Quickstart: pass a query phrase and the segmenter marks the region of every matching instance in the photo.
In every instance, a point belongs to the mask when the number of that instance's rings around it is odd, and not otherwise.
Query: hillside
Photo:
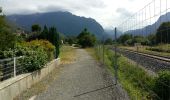
[[[156,31],[163,22],[167,22],[170,21],[170,12],[166,14],[161,16],[160,18],[159,16],[159,18],[156,22],[151,25],[149,25],[141,29],[134,30],[130,30],[127,32],[125,33],[134,33],[137,35],[142,35],[140,34],[147,35],[153,33],[157,32]],[[138,34],[136,34],[137,32]]]
[[[32,25],[33,24],[39,24],[43,27],[45,25],[50,26],[56,26],[59,32],[64,33],[66,35],[73,36],[78,35],[84,28],[88,28],[87,29],[98,37],[100,38],[102,35],[102,34],[104,31],[101,25],[93,19],[91,18],[87,18],[74,15],[68,12],[51,12],[49,13],[41,13],[26,15],[13,15],[7,16],[9,20],[13,21],[14,22],[21,27],[29,31],[32,29],[30,28]]]

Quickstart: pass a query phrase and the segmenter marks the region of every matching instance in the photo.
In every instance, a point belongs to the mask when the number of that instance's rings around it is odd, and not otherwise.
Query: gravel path
[[[95,61],[85,50],[81,49],[77,49],[77,59],[74,64],[62,65],[63,67],[61,72],[54,81],[49,87],[48,89],[36,97],[35,100],[129,100],[127,94],[118,86],[112,85],[114,86],[108,87],[107,86],[114,84],[113,83],[112,79],[106,70],[105,67],[101,66],[95,62]],[[107,87],[108,88],[103,88],[106,87]]]

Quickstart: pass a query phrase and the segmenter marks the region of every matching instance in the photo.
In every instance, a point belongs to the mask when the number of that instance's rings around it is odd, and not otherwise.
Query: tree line
[[[170,22],[164,22],[164,24],[163,22],[157,30],[156,33],[152,34],[147,35],[149,36],[134,35],[133,35],[129,33],[121,35],[118,39],[118,42],[125,45],[134,45],[136,43],[141,43],[143,45],[152,45],[163,44],[161,43],[165,44],[170,43]]]

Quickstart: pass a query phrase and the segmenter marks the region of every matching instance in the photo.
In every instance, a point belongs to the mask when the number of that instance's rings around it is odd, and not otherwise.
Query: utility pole
[[[115,60],[114,58],[115,62],[114,60],[115,64],[114,62],[115,75],[115,85],[117,85],[118,77],[118,71],[117,58],[117,28],[115,28],[115,49],[114,47],[115,51],[115,58],[114,56]]]

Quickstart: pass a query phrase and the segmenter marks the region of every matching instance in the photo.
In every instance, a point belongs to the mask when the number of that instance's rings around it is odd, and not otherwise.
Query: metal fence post
[[[14,57],[14,77],[16,77],[16,57]]]
[[[115,64],[114,62],[115,66],[114,64],[115,72],[115,85],[117,85],[118,75],[118,71],[117,58],[117,28],[115,28],[115,58],[114,56],[115,60]]]

